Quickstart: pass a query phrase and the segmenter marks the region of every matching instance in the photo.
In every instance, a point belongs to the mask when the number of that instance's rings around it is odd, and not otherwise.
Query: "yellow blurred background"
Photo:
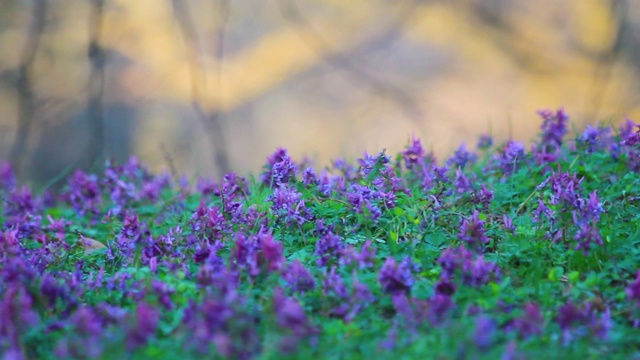
[[[540,124],[536,109],[565,107],[577,132],[587,123],[621,123],[626,116],[640,121],[640,2],[629,0],[442,0],[0,0],[0,160],[15,161],[21,177],[40,185],[77,167],[96,168],[107,157],[121,162],[133,153],[156,172],[171,165],[186,175],[220,177],[223,172],[256,173],[276,147],[286,147],[295,159],[311,158],[320,167],[341,156],[350,159],[386,148],[389,155],[402,149],[414,133],[442,159],[463,142],[473,148],[480,133],[491,133],[498,139],[532,140]]]

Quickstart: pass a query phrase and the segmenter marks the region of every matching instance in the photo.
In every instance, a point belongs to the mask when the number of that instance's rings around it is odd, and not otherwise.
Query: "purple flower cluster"
[[[448,248],[443,251],[438,259],[438,263],[441,265],[442,269],[441,279],[447,282],[454,278],[460,272],[463,283],[468,286],[479,287],[487,284],[492,281],[499,282],[501,277],[500,273],[500,269],[497,264],[485,260],[483,255],[474,255],[474,253],[468,250],[463,246],[456,248]]]
[[[359,158],[357,167],[341,159],[322,172],[294,163],[283,148],[273,153],[257,185],[231,172],[218,183],[200,180],[194,192],[185,181],[172,190],[168,175],[153,176],[134,158],[124,165],[109,164],[101,176],[75,171],[62,195],[37,194],[17,182],[10,165],[0,164],[1,225],[0,230],[0,352],[7,358],[91,358],[148,355],[175,341],[174,351],[188,358],[213,357],[249,359],[287,354],[296,357],[320,353],[334,341],[362,341],[362,353],[382,340],[381,349],[400,349],[412,355],[412,342],[460,335],[455,345],[437,344],[461,358],[476,350],[489,357],[504,350],[504,358],[513,358],[542,341],[547,346],[610,341],[601,354],[629,340],[625,331],[640,325],[640,275],[621,286],[633,263],[633,245],[615,213],[636,201],[633,174],[609,174],[594,182],[601,169],[590,169],[588,161],[600,161],[607,150],[616,161],[602,167],[608,171],[633,172],[640,168],[640,134],[635,123],[628,122],[616,136],[610,129],[588,127],[573,147],[563,145],[568,117],[563,110],[539,112],[544,120],[542,137],[529,155],[522,143],[511,141],[494,147],[492,137],[484,136],[478,144],[483,160],[463,146],[441,167],[416,138],[392,161],[384,152]],[[548,237],[562,244],[570,240],[590,259],[564,252],[566,247],[538,242],[538,229],[549,224]],[[543,275],[559,266],[579,275],[556,281]],[[589,254],[605,235],[611,240],[605,251]],[[606,299],[585,301],[601,290]],[[531,183],[548,178],[534,190]]]
[[[576,174],[564,173],[559,170],[553,173],[550,177],[537,187],[539,190],[550,187],[550,203],[555,206],[560,206],[567,212],[572,214],[573,225],[578,229],[574,238],[577,242],[576,250],[582,250],[586,256],[592,243],[602,245],[602,240],[597,226],[600,219],[600,215],[605,211],[595,189],[587,199],[581,196],[582,189],[581,185],[584,179],[578,179]],[[539,202],[535,215],[536,221],[540,221],[543,215],[551,220],[551,229],[548,236],[552,238],[551,234],[557,233],[561,230],[553,229],[556,218],[552,210],[548,208],[541,198]]]
[[[388,257],[380,270],[378,279],[384,291],[390,294],[402,293],[409,292],[414,283],[413,273],[418,270],[415,264],[411,260],[410,258],[406,257],[399,263],[392,257]]]
[[[280,185],[288,183],[292,179],[294,178],[297,172],[297,167],[288,154],[286,149],[278,148],[274,154],[269,159],[266,168],[261,177],[263,183],[271,187],[276,187]]]

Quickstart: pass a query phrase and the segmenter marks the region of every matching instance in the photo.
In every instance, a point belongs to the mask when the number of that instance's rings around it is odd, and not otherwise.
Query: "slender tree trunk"
[[[22,51],[15,84],[18,100],[18,123],[16,136],[11,149],[10,158],[18,174],[22,173],[22,169],[25,157],[30,133],[33,124],[35,111],[35,95],[32,88],[32,70],[35,57],[45,25],[46,17],[46,0],[35,0],[33,3],[32,15],[25,46]]]
[[[106,58],[105,51],[101,43],[104,14],[104,0],[92,0],[91,14],[89,20],[89,34],[88,57],[91,68],[88,84],[88,91],[87,108],[91,140],[89,143],[88,154],[92,167],[103,168],[105,161],[104,118],[103,100],[104,96],[105,68]]]

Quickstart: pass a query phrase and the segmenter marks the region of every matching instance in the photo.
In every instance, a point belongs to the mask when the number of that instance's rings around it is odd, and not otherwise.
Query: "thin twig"
[[[183,0],[172,0],[173,11],[182,36],[185,41],[189,55],[189,69],[191,80],[191,88],[192,106],[197,115],[201,120],[214,151],[215,163],[219,174],[223,175],[231,171],[230,164],[224,131],[222,124],[222,114],[219,106],[214,106],[214,110],[207,114],[200,104],[204,101],[202,92],[204,76],[204,72],[198,58],[199,54],[196,30],[189,15],[189,9],[187,3]],[[229,5],[226,0],[220,0],[218,9],[221,14],[220,21],[218,25],[218,39],[216,55],[219,63],[222,63],[224,52],[223,53],[224,42],[225,26]],[[218,74],[219,85],[221,76],[222,75]]]
[[[300,25],[306,30],[298,33],[304,37],[305,41],[322,59],[328,66],[339,70],[355,83],[367,89],[380,96],[391,99],[405,114],[411,120],[415,122],[422,117],[422,111],[411,95],[399,87],[379,79],[373,76],[363,69],[361,65],[356,63],[344,52],[333,52],[327,51],[331,47],[321,34],[315,30],[309,22],[298,9],[293,0],[282,0],[278,1],[283,18],[292,23]],[[394,38],[400,33],[404,25],[417,13],[414,8],[415,2],[412,1],[393,24],[363,43],[368,44],[377,42],[382,38]],[[329,52],[329,56],[323,55]]]

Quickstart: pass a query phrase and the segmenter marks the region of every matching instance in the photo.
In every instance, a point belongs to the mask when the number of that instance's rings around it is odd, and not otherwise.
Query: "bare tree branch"
[[[204,79],[204,72],[199,60],[199,47],[197,41],[197,34],[190,17],[188,5],[185,0],[172,0],[173,11],[182,35],[185,41],[189,54],[191,83],[192,91],[192,106],[203,124],[205,131],[209,138],[210,144],[213,148],[216,168],[219,174],[223,175],[231,171],[226,140],[222,123],[222,114],[220,106],[214,106],[214,110],[207,114],[200,104],[204,101],[202,91]],[[221,86],[221,65],[224,55],[223,49],[224,45],[225,26],[229,9],[229,4],[228,0],[217,0],[218,4],[217,9],[221,16],[218,23],[217,36],[216,57],[218,61],[218,86]]]
[[[87,108],[91,139],[89,143],[88,153],[91,164],[101,167],[104,166],[105,160],[104,117],[103,101],[104,95],[105,72],[106,56],[105,51],[101,43],[104,23],[104,0],[93,0],[91,4],[91,11],[89,19],[89,33],[88,58],[91,65],[91,70],[88,85],[88,90]]]
[[[282,15],[287,21],[302,26],[305,30],[301,35],[325,63],[332,68],[339,70],[356,84],[382,97],[391,99],[404,113],[409,119],[415,122],[422,117],[422,110],[412,96],[400,87],[377,78],[373,76],[352,60],[350,56],[346,53],[326,51],[331,48],[321,34],[317,32],[296,6],[295,0],[280,0],[279,4]],[[373,43],[377,43],[382,40],[391,41],[401,34],[404,26],[416,13],[415,8],[415,2],[411,1],[393,23],[362,43],[359,47],[366,47]],[[326,52],[331,54],[325,57]]]
[[[31,16],[31,20],[25,45],[22,51],[18,68],[15,83],[16,90],[18,94],[18,125],[15,139],[11,149],[10,158],[17,172],[20,173],[22,168],[29,136],[34,118],[35,110],[35,95],[32,88],[32,70],[35,58],[46,23],[47,0],[34,0]]]

